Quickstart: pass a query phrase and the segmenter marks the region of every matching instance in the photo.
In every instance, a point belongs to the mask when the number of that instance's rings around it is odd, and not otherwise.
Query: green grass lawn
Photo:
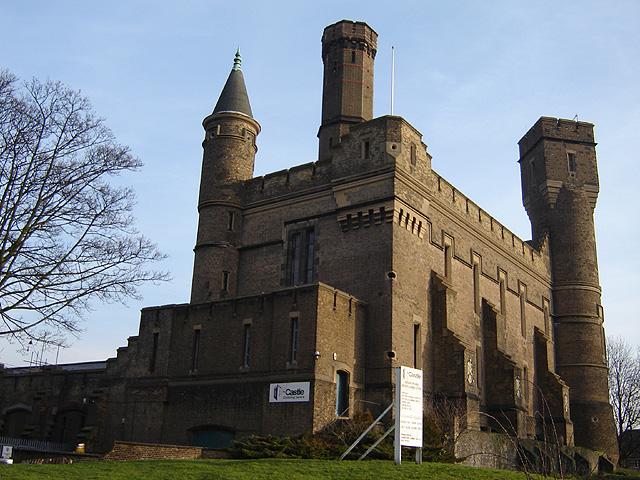
[[[449,464],[427,463],[420,465],[408,462],[396,467],[392,461],[368,461],[360,462],[352,461],[292,460],[262,459],[258,460],[179,460],[112,462],[80,462],[69,465],[0,465],[0,479],[33,480],[135,480],[142,479],[165,480],[207,480],[211,479],[248,480],[276,479],[283,480],[299,480],[303,479],[326,480],[361,479],[382,480],[426,479],[433,480],[466,479],[481,480],[524,480],[528,477],[523,473],[465,467]],[[640,476],[614,475],[605,478],[616,479],[640,479]],[[540,479],[544,477],[534,474],[529,478]]]
[[[392,478],[396,480],[426,478],[430,480],[461,479],[471,478],[481,480],[498,479],[513,480],[523,480],[527,477],[522,473],[471,468],[447,464],[425,463],[421,465],[406,463],[396,467],[392,461],[357,461],[285,460],[263,459],[260,460],[196,460],[186,461],[180,460],[113,462],[80,462],[69,465],[0,465],[0,478],[32,480],[42,479],[53,480],[133,480],[142,479],[165,480],[207,480],[211,479],[250,480],[272,479],[295,480],[312,478],[322,480],[367,479],[383,480]]]

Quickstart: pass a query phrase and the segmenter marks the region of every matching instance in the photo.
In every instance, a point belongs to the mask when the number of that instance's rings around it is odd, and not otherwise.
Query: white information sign
[[[417,369],[406,367],[396,367],[396,429],[395,427],[396,443],[403,446],[423,448],[423,372]]]
[[[269,401],[271,403],[294,402],[309,402],[310,382],[296,382],[294,383],[274,383],[270,384]]]
[[[2,448],[2,457],[3,459],[7,459],[11,458],[13,446],[7,445],[3,445]]]

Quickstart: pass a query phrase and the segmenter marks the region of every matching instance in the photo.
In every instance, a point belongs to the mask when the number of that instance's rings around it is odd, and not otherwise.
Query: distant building
[[[640,470],[640,429],[633,429],[623,432],[619,439],[620,457],[620,466],[626,468]]]
[[[421,134],[400,116],[373,117],[373,71],[377,34],[367,24],[343,20],[323,30],[324,87],[318,161],[255,178],[253,174],[259,123],[253,118],[238,56],[213,113],[205,118],[200,203],[191,302],[143,309],[139,333],[105,363],[1,371],[2,435],[83,444],[91,451],[106,451],[115,440],[220,446],[249,435],[290,435],[319,430],[334,420],[368,408],[375,416],[393,401],[394,367],[403,365],[423,369],[426,404],[445,398],[457,402],[459,431],[467,434],[466,455],[479,447],[490,431],[525,439],[557,438],[559,445],[579,445],[617,459],[616,435],[609,403],[601,300],[593,218],[599,187],[592,123],[541,117],[519,142],[523,202],[532,223],[533,240],[523,241],[435,172]]]

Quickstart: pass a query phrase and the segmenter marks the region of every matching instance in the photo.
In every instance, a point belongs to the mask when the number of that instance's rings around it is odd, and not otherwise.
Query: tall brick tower
[[[238,51],[230,74],[212,114],[204,119],[205,138],[198,208],[199,218],[191,296],[191,303],[204,302],[235,294],[238,268],[238,250],[242,227],[242,182],[252,178],[256,151],[255,137],[260,133],[260,125],[253,118],[241,68],[241,57]]]
[[[616,433],[609,398],[604,333],[593,215],[599,189],[593,125],[589,123],[542,117],[519,142],[523,202],[531,221],[533,241],[540,246],[548,234],[552,266],[553,315],[555,327],[556,370],[570,388],[570,416],[574,423],[575,445],[606,453],[616,462],[617,458]]]
[[[322,55],[324,66],[322,112],[322,122],[319,131],[319,160],[330,158],[332,147],[340,142],[341,136],[347,133],[350,125],[373,119],[373,76],[374,60],[377,49],[377,34],[366,23],[343,20],[325,28],[322,39]]]

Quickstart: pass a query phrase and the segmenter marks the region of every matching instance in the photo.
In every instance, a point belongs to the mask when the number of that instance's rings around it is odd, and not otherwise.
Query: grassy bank
[[[0,478],[32,480],[42,479],[53,480],[125,480],[142,479],[165,480],[256,480],[269,479],[306,480],[310,478],[317,480],[365,479],[378,480],[389,478],[396,480],[427,478],[431,480],[469,479],[486,480],[523,480],[527,477],[521,473],[470,468],[447,464],[426,463],[421,465],[407,463],[397,466],[389,461],[344,462],[311,460],[282,460],[265,459],[261,460],[213,460],[167,461],[99,462],[83,462],[67,465],[0,465]]]
[[[305,480],[311,478],[318,480],[335,480],[356,479],[379,480],[391,478],[395,480],[416,479],[443,480],[460,479],[483,480],[527,480],[525,473],[465,467],[450,464],[426,463],[419,465],[407,463],[397,466],[390,461],[345,461],[260,459],[262,460],[199,460],[183,461],[173,460],[151,461],[109,462],[81,462],[69,465],[0,465],[0,479],[25,480],[139,480],[147,479],[160,480],[260,480],[268,479]],[[640,479],[636,472],[626,471],[616,475],[602,477],[607,479],[636,480]],[[533,475],[529,478],[543,480],[543,476]]]

